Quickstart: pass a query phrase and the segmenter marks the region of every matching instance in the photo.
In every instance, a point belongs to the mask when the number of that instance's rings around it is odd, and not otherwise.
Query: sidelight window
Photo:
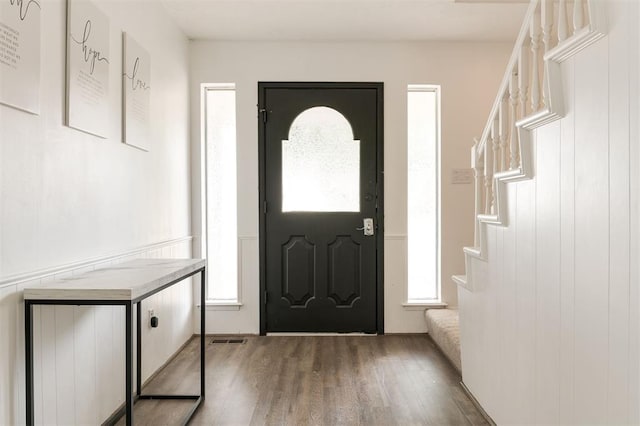
[[[236,130],[236,103],[235,84],[216,84],[204,86],[204,109],[206,158],[207,218],[207,263],[208,272],[207,300],[220,304],[232,304],[238,302],[237,198]]]
[[[438,180],[439,170],[439,129],[440,123],[439,102],[440,86],[418,85],[408,85],[408,154],[407,159],[408,181],[407,230],[408,281],[407,286],[407,304],[426,304],[440,301],[439,258],[439,184]]]

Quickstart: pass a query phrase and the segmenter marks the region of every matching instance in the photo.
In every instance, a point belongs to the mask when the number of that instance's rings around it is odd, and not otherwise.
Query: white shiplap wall
[[[565,118],[534,131],[535,172],[533,180],[508,185],[509,227],[487,226],[488,263],[473,258],[475,293],[459,288],[462,342],[463,380],[497,424],[639,424],[638,370],[638,217],[638,55],[638,5],[635,1],[619,0],[606,3],[610,25],[607,37],[562,64],[567,112]]]

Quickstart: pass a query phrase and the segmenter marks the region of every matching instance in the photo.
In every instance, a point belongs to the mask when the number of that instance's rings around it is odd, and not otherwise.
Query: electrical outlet
[[[156,328],[158,325],[158,319],[155,315],[154,309],[150,309],[148,310],[149,316],[149,321],[148,323],[151,328]]]

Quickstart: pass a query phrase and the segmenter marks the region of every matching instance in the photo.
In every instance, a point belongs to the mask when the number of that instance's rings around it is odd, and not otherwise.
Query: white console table
[[[137,399],[172,399],[193,400],[194,404],[185,417],[184,424],[190,419],[205,398],[205,356],[204,351],[205,309],[201,309],[200,358],[200,395],[142,395],[141,390],[141,357],[142,349],[141,326],[141,304],[142,300],[195,274],[201,273],[201,306],[205,307],[205,261],[201,259],[140,259],[95,270],[84,274],[50,282],[38,287],[24,289],[25,311],[26,400],[26,425],[34,425],[33,337],[33,305],[118,305],[125,306],[126,324],[126,340],[125,347],[126,357],[125,404],[119,415],[112,418],[114,422],[124,414],[128,425],[133,425],[133,405]],[[134,398],[133,387],[133,307],[138,304],[136,311],[136,393]]]

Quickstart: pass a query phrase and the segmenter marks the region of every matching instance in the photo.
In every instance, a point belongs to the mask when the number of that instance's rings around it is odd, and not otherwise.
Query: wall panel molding
[[[407,239],[407,235],[405,234],[384,234],[384,239],[388,241],[397,240],[403,240]]]

